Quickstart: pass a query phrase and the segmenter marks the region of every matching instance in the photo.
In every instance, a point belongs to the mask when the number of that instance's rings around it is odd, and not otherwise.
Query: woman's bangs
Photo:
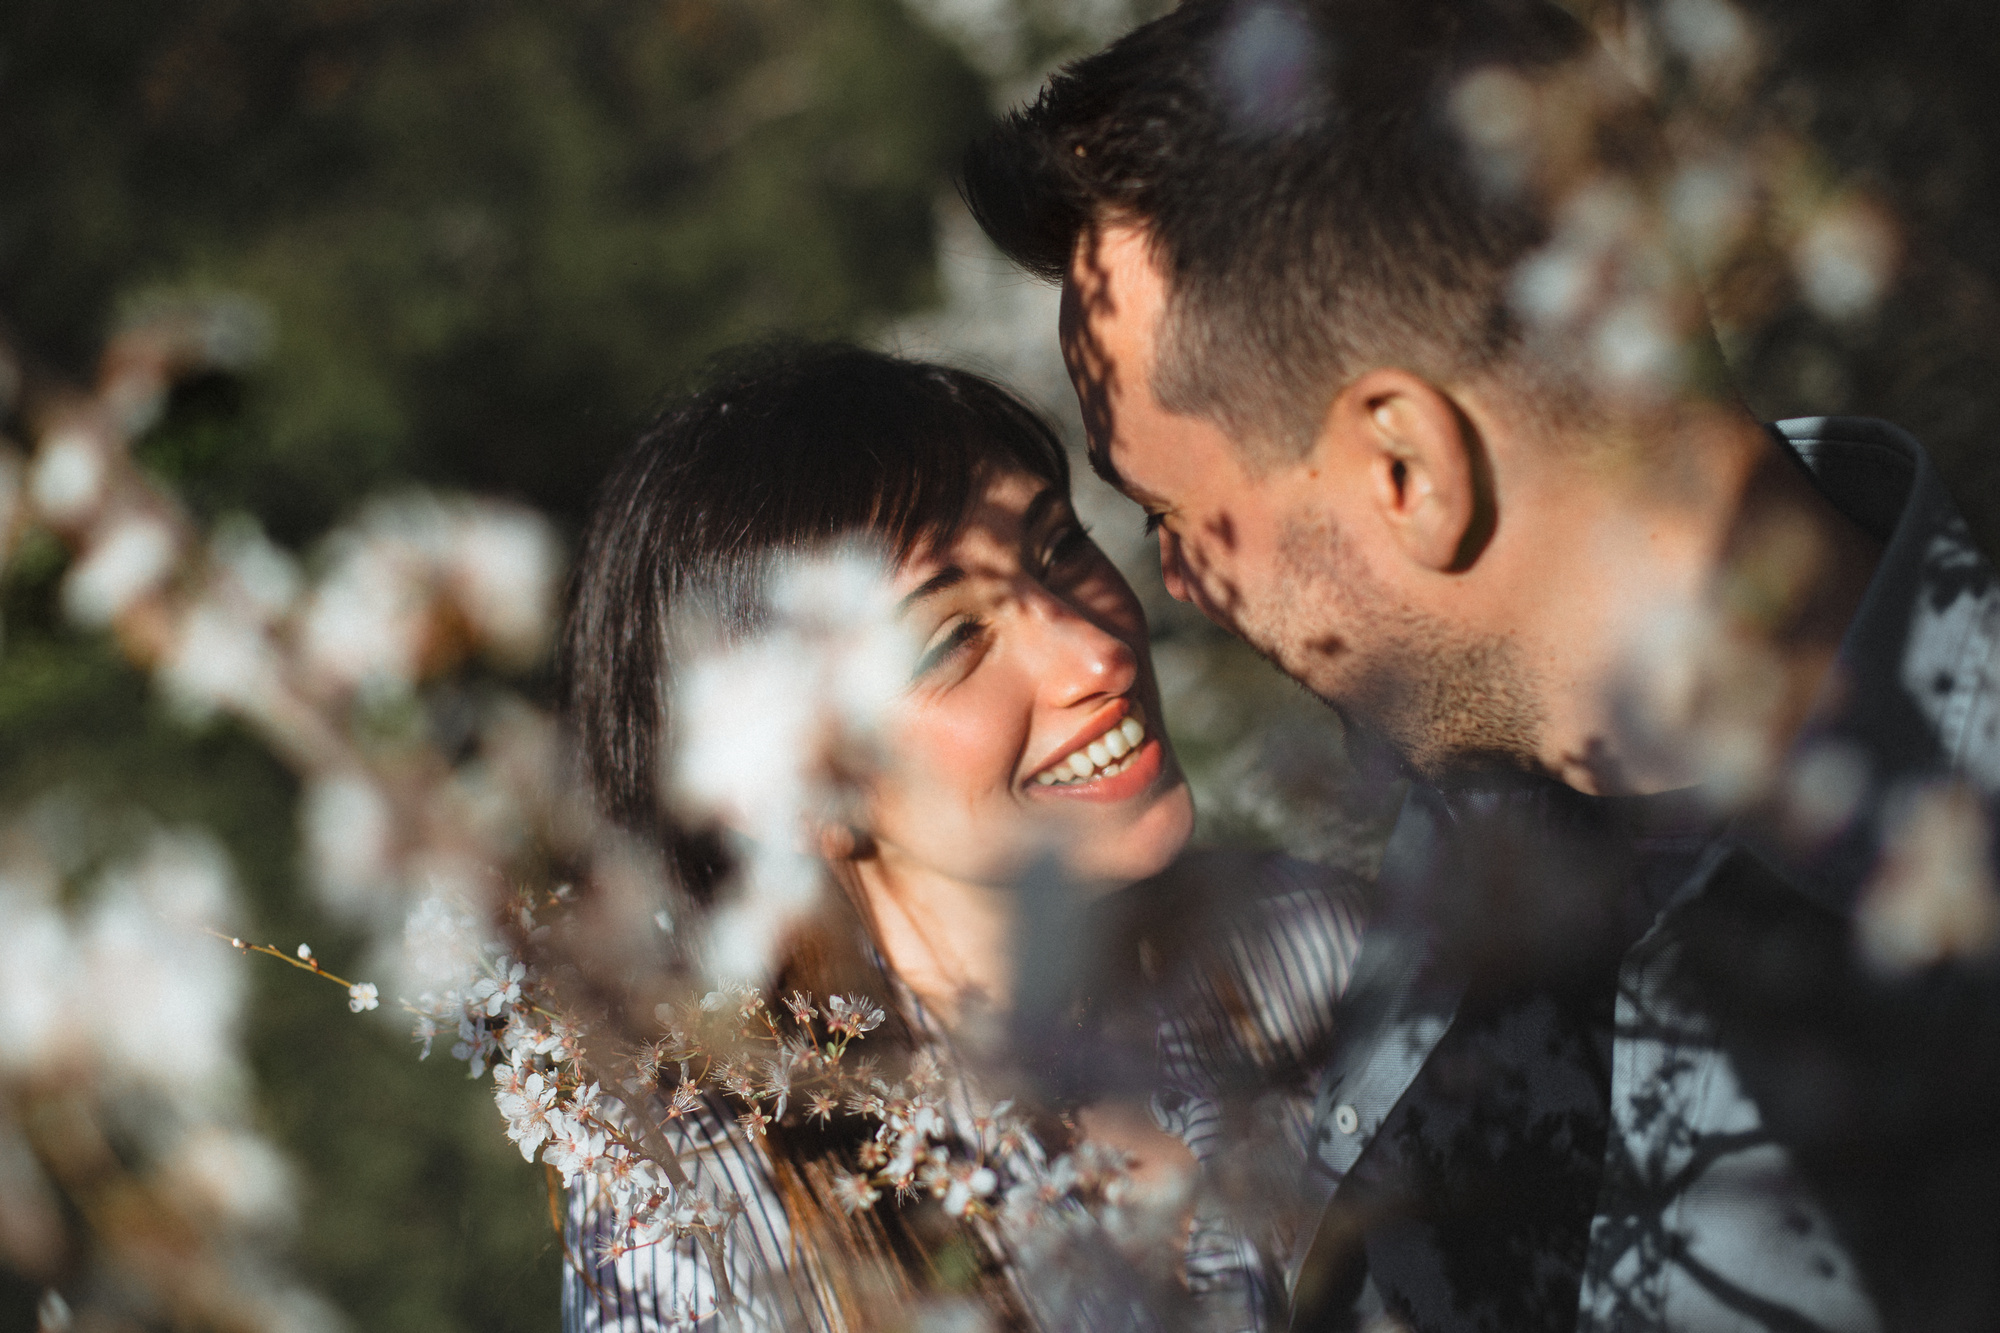
[[[1012,473],[1027,474],[1068,492],[1069,478],[1066,455],[1051,429],[1023,405],[988,382],[964,372],[931,369],[931,387],[946,390],[931,412],[920,413],[901,430],[883,433],[866,452],[874,503],[864,525],[882,539],[888,556],[900,565],[924,550],[947,544],[956,537],[991,478]]]

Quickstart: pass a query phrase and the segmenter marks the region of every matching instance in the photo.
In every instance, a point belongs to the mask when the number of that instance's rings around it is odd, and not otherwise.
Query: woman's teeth
[[[1042,786],[1075,783],[1120,772],[1130,764],[1131,757],[1146,737],[1145,727],[1135,717],[1127,716],[1115,727],[1036,775],[1035,782]]]

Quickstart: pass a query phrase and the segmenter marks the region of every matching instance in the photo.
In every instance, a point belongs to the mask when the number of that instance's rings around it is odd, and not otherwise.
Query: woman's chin
[[[1149,877],[1165,869],[1184,850],[1193,830],[1194,809],[1188,786],[1175,769],[1171,780],[1128,819],[1117,821],[1112,827],[1078,830],[1069,855],[1064,858],[1071,873],[1078,878],[1114,887]]]

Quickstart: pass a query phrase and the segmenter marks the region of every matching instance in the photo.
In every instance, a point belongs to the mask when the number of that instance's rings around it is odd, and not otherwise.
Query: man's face
[[[1145,510],[1160,547],[1162,575],[1169,592],[1252,645],[1316,690],[1323,675],[1291,639],[1299,618],[1284,615],[1273,594],[1296,581],[1295,560],[1287,558],[1285,535],[1313,518],[1299,499],[1298,467],[1283,464],[1253,471],[1224,429],[1207,419],[1170,412],[1159,404],[1151,388],[1167,291],[1139,228],[1107,228],[1081,246],[1064,287],[1060,332],[1065,360],[1082,406],[1093,462],[1120,490]]]
[[[1299,459],[1249,462],[1251,455],[1213,421],[1166,411],[1151,390],[1168,290],[1141,228],[1116,225],[1085,235],[1062,292],[1061,338],[1065,361],[1080,400],[1094,466],[1145,510],[1158,537],[1165,586],[1353,720],[1380,734],[1419,771],[1432,773],[1522,752],[1533,713],[1492,644],[1476,641],[1420,606],[1395,583],[1396,566],[1371,519],[1363,464],[1322,447]]]

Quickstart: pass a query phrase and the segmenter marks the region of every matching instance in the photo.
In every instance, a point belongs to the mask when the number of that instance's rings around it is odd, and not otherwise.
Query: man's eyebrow
[[[898,603],[897,614],[902,614],[923,599],[948,589],[963,581],[967,577],[964,569],[956,565],[947,567],[927,580]]]
[[[1143,489],[1133,485],[1119,473],[1110,458],[1109,451],[1092,442],[1086,445],[1086,458],[1093,472],[1132,502],[1148,510],[1165,506]]]

